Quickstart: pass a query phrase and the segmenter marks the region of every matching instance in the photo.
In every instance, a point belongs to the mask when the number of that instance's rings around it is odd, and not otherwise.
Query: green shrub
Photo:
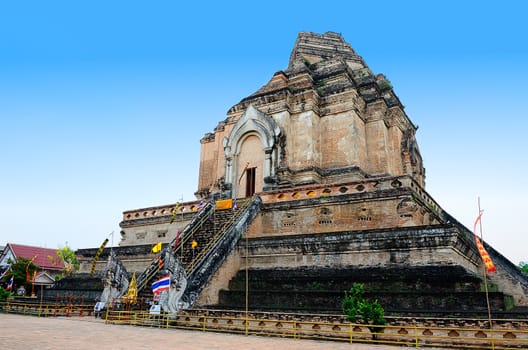
[[[11,294],[10,292],[1,287],[0,288],[0,302],[5,302]]]
[[[376,333],[380,333],[383,332],[386,321],[384,317],[384,310],[377,300],[370,302],[364,298],[364,288],[363,284],[355,283],[349,291],[345,291],[345,297],[342,303],[343,310],[349,322],[356,323],[363,323],[367,324],[369,329],[371,332],[374,339],[376,338]]]

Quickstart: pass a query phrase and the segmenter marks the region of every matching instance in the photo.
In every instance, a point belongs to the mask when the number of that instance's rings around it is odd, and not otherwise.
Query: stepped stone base
[[[232,274],[227,288],[220,290],[218,299],[211,303],[213,308],[236,308],[245,307],[246,270],[245,265],[247,250],[249,301],[249,309],[254,310],[284,310],[308,312],[340,312],[344,292],[355,283],[364,283],[367,298],[378,300],[389,314],[435,314],[452,315],[461,313],[472,314],[485,314],[487,309],[486,298],[478,257],[469,238],[456,227],[449,225],[428,226],[379,230],[357,231],[256,238],[240,241],[238,247],[241,268]],[[514,298],[500,290],[489,280],[490,290],[489,297],[492,310],[504,313],[514,307]]]
[[[353,268],[345,270],[331,269],[292,269],[248,270],[249,306],[250,310],[281,310],[341,313],[341,305],[344,295],[344,291],[349,289],[353,283],[363,283],[367,291],[366,298],[373,300],[377,299],[389,314],[426,313],[441,309],[446,313],[454,314],[462,311],[483,312],[487,310],[485,293],[481,291],[481,279],[457,266],[416,266],[396,268]],[[239,271],[229,284],[229,290],[221,290],[217,307],[226,308],[238,308],[245,303],[245,271]],[[493,292],[489,294],[492,309],[498,311],[505,311],[509,298],[500,292]]]
[[[76,274],[66,277],[55,283],[53,288],[44,290],[43,299],[50,301],[63,301],[71,300],[77,303],[95,304],[100,296],[103,289],[102,275],[100,273],[92,275],[85,273],[76,273]]]

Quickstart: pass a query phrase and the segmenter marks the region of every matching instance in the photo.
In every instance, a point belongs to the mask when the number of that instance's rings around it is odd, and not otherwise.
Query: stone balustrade
[[[338,185],[324,184],[308,185],[304,187],[298,187],[293,190],[280,190],[265,192],[259,194],[264,204],[300,200],[304,200],[312,198],[321,198],[352,194],[353,193],[359,193],[403,187],[412,189],[417,197],[429,207],[433,211],[437,213],[441,210],[440,207],[428,193],[410,176],[399,176],[397,177],[391,177],[370,179],[366,179]]]
[[[173,215],[176,204],[167,205],[151,207],[136,209],[123,212],[123,221],[127,221],[134,220],[157,217],[171,216]],[[185,202],[180,204],[178,208],[178,215],[182,214],[196,211],[200,202],[201,201],[193,201],[191,202]]]
[[[325,184],[308,185],[303,187],[298,187],[292,190],[288,189],[284,190],[266,191],[259,194],[264,204],[300,200],[304,200],[312,198],[322,198],[329,197],[381,190],[404,187],[412,189],[417,197],[429,207],[433,211],[437,213],[440,211],[440,207],[428,193],[410,176],[400,176],[398,177],[391,177],[371,179],[366,179],[339,185]],[[172,216],[176,204],[166,205],[136,209],[123,212],[123,221],[126,221],[157,217]],[[196,211],[200,201],[183,202],[178,208],[178,214],[182,214]]]

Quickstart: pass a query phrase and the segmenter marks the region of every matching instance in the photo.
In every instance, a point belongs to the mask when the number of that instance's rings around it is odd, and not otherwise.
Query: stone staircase
[[[137,278],[137,289],[139,293],[144,291],[146,286],[157,277],[159,277],[159,272],[163,265],[165,253],[168,250],[174,250],[177,256],[181,255],[181,259],[185,258],[183,254],[188,255],[186,248],[191,248],[192,241],[195,234],[198,236],[200,231],[204,228],[214,212],[214,208],[212,203],[207,203],[193,218],[185,227],[179,236],[163,247],[161,253],[155,258],[151,262],[147,267]],[[191,261],[192,257],[193,253],[191,253]]]
[[[184,295],[193,295],[189,300],[194,300],[205,286],[213,274],[218,269],[259,210],[262,202],[259,197],[243,199],[239,201],[238,209],[215,210],[210,203],[186,226],[176,243],[176,239],[162,249],[173,249],[175,254],[179,259],[186,272],[188,284]],[[148,287],[151,282],[162,276],[159,260],[156,258],[138,278],[138,285],[139,297],[146,298],[152,298],[152,292]],[[160,256],[162,261],[164,256],[163,251]]]

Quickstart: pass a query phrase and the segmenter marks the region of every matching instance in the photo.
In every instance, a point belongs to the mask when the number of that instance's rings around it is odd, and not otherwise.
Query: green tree
[[[70,248],[66,242],[65,246],[56,251],[56,255],[64,262],[65,267],[63,271],[63,275],[68,275],[73,273],[79,269],[80,265],[78,261],[74,251]]]
[[[5,290],[4,288],[0,287],[0,302],[5,302],[11,294],[10,291]]]
[[[345,297],[342,303],[343,310],[349,322],[356,323],[366,323],[372,334],[373,339],[376,339],[377,333],[383,332],[386,321],[384,317],[384,309],[376,299],[373,303],[364,298],[364,285],[359,283],[354,283],[350,290],[345,292]]]
[[[15,260],[17,261],[7,260],[10,265],[10,270],[4,278],[3,282],[7,282],[12,276],[14,281],[12,290],[14,291],[18,288],[23,285],[26,291],[26,293],[31,291],[32,280],[35,272],[41,268],[33,263],[33,259],[27,259],[19,257]]]
[[[520,262],[518,266],[524,274],[528,275],[528,263],[526,262]]]

